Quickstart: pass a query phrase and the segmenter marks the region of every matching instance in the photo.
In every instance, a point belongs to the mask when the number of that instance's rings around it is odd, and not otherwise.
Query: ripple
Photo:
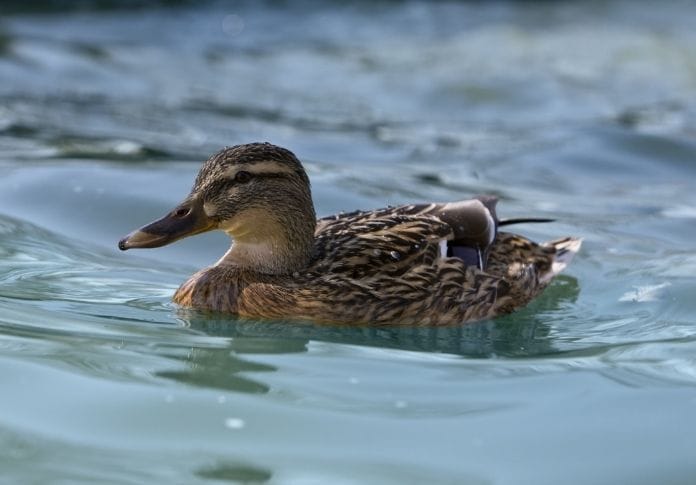
[[[0,297],[40,301],[56,301],[111,304],[126,303],[135,298],[162,298],[174,289],[174,285],[152,286],[151,281],[136,281],[145,273],[150,278],[164,279],[164,275],[152,268],[145,270],[137,266],[123,267],[121,262],[116,262],[111,254],[98,249],[86,249],[54,234],[27,223],[6,217],[0,219],[0,234],[4,235],[0,251],[3,255],[0,265]],[[120,286],[121,291],[113,291]]]
[[[0,324],[4,335],[42,336],[49,341],[58,341],[67,336],[74,338],[95,338],[106,343],[116,340],[140,339],[133,331],[142,327],[143,322],[159,324],[180,334],[183,329],[173,313],[169,298],[175,287],[171,282],[171,271],[158,268],[159,263],[149,262],[144,270],[136,259],[125,263],[109,252],[72,241],[28,223],[6,217],[0,217],[0,255],[0,304],[3,309]],[[152,337],[159,332],[154,325],[151,330],[144,332]],[[129,331],[128,337],[122,333],[127,327]]]
[[[684,205],[674,205],[676,206],[669,207],[663,210],[662,212],[664,216],[672,218],[685,219],[696,219],[696,206]]]
[[[696,386],[696,339],[690,338],[668,341],[644,342],[637,344],[616,346],[607,350],[601,357],[601,362],[609,366],[606,374],[628,385],[636,387],[673,385],[678,384]]]
[[[141,161],[144,159],[169,159],[173,158],[173,154],[163,150],[146,146],[138,142],[130,140],[114,140],[110,139],[104,140],[73,139],[67,138],[59,138],[52,141],[52,143],[57,149],[54,158],[85,159],[114,160],[125,161]]]
[[[664,294],[664,290],[671,285],[670,281],[655,285],[641,286],[635,287],[635,291],[624,293],[619,299],[620,302],[647,302],[656,301],[662,298]]]

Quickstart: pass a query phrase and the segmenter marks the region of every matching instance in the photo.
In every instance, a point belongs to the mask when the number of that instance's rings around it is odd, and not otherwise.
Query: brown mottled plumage
[[[174,301],[181,306],[224,312],[252,318],[286,318],[341,323],[445,324],[490,318],[510,312],[527,304],[568,264],[580,246],[580,239],[566,238],[539,245],[519,235],[498,231],[499,221],[495,213],[496,198],[484,197],[454,203],[413,205],[344,214],[316,220],[312,203],[309,182],[300,161],[289,151],[270,144],[258,143],[227,148],[210,158],[202,168],[187,199],[165,217],[127,236],[119,244],[120,249],[161,246],[186,236],[214,229],[225,230],[234,240],[230,250],[215,265],[197,272],[176,291]]]

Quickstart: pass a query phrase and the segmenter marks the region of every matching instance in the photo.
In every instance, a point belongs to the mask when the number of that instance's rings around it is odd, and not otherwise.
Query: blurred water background
[[[696,3],[692,1],[483,2],[367,1],[130,2],[6,1],[0,5],[0,483],[543,484],[692,484],[696,478],[696,252]],[[193,271],[218,259],[229,243],[219,234],[205,235],[159,250],[119,254],[115,243],[125,233],[165,213],[187,193],[201,161],[224,145],[266,140],[292,149],[307,165],[319,214],[415,201],[454,200],[485,192],[501,196],[500,215],[555,217],[558,223],[516,228],[539,241],[569,234],[585,237],[583,249],[564,276],[527,309],[497,320],[442,328],[350,328],[212,318],[179,310],[169,302],[174,289]]]

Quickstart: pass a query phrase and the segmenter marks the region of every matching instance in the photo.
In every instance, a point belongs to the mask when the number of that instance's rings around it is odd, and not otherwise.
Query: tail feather
[[[554,259],[551,265],[550,270],[541,275],[539,279],[541,283],[546,283],[566,268],[580,248],[582,243],[582,238],[566,237],[560,239],[549,241],[542,244],[542,246],[555,249]]]
[[[498,226],[503,226],[516,224],[533,223],[544,223],[555,222],[555,219],[545,218],[511,218],[509,219],[503,219],[498,221]]]

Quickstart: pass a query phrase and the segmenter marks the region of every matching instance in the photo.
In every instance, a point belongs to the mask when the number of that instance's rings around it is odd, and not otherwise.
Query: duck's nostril
[[[183,207],[178,209],[174,212],[174,216],[178,218],[182,218],[185,217],[190,214],[191,210],[192,209],[188,208]]]

